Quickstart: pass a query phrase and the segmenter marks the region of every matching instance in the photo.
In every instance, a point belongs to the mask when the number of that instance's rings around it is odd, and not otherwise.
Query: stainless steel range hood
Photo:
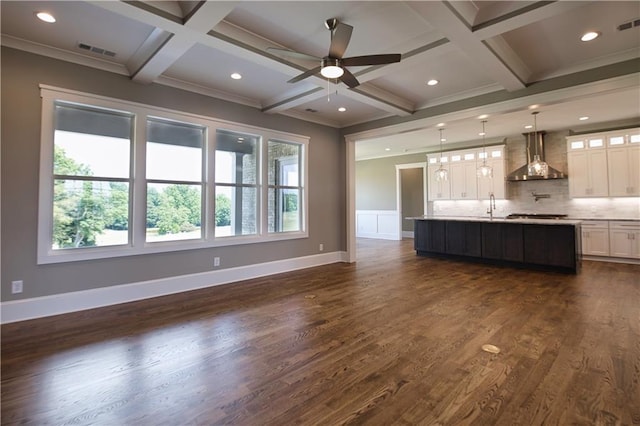
[[[545,161],[544,144],[544,136],[545,132],[538,132],[536,133],[532,133],[524,134],[527,140],[526,144],[527,164],[524,165],[508,174],[506,178],[507,181],[525,181],[534,180],[557,179],[563,179],[567,177],[563,172],[549,166],[547,176],[528,176],[528,164],[532,161],[536,151],[542,161]]]

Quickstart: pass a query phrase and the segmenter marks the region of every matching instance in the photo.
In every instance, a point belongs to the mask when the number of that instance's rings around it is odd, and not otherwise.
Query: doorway
[[[427,184],[426,180],[427,168],[427,163],[396,164],[397,207],[399,224],[398,225],[399,234],[397,239],[409,238],[413,238],[414,232],[414,220],[406,219],[408,217],[414,217],[423,216],[427,210],[427,196],[426,192]]]

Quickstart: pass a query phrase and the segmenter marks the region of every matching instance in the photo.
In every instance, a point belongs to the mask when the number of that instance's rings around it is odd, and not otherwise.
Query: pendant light
[[[448,179],[448,170],[444,169],[442,165],[442,143],[445,139],[443,137],[443,128],[441,128],[440,130],[439,128],[440,136],[440,153],[439,168],[435,171],[435,175],[436,181],[440,182],[449,180]]]
[[[537,176],[546,178],[548,174],[548,164],[545,162],[540,160],[540,156],[538,152],[538,145],[539,145],[537,137],[537,124],[536,117],[539,112],[535,111],[531,113],[534,117],[534,134],[535,152],[533,160],[528,165],[528,176]]]
[[[483,151],[482,149],[483,160],[482,164],[477,170],[477,176],[481,178],[493,178],[493,171],[492,167],[488,165],[486,160],[487,156],[485,148],[485,126],[486,120],[482,120],[482,131],[481,135],[483,140]]]

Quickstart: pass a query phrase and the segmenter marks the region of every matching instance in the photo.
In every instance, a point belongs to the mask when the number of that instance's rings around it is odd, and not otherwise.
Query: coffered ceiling
[[[141,84],[164,84],[255,107],[267,114],[283,114],[348,130],[368,129],[362,136],[369,141],[361,156],[374,156],[390,143],[396,151],[406,152],[437,141],[437,124],[446,121],[449,142],[458,142],[477,138],[479,114],[489,114],[488,135],[497,137],[520,133],[530,121],[530,106],[536,103],[543,114],[538,117],[548,130],[579,125],[579,116],[589,116],[592,123],[640,117],[640,20],[640,3],[636,1],[279,1],[208,2],[204,1],[1,1],[3,45],[122,74]],[[319,57],[327,56],[331,37],[323,22],[334,17],[354,28],[345,56],[400,53],[402,61],[387,65],[349,68],[362,84],[352,89],[316,76],[291,84],[286,81],[320,63],[278,55],[267,48],[280,47]],[[58,21],[51,24],[37,20],[34,13],[47,10]],[[590,42],[580,41],[581,34],[596,30],[601,36]],[[618,30],[618,26],[631,22],[630,29]],[[425,83],[432,78],[439,83],[430,87]],[[230,74],[238,73],[243,77],[235,81]]]

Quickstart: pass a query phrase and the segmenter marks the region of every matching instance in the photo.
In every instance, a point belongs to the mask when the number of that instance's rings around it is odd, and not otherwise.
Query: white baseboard
[[[407,238],[414,239],[414,231],[402,231],[402,236],[403,238]]]
[[[239,267],[133,283],[27,299],[4,302],[0,304],[1,323],[4,324],[96,308],[161,296],[204,288],[301,269],[328,264],[342,262],[348,262],[347,252],[334,252],[282,260]]]

